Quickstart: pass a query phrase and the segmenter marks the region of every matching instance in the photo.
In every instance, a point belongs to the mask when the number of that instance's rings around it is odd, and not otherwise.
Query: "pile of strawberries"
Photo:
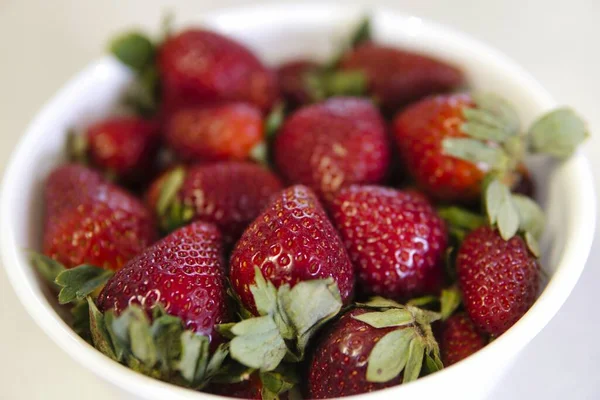
[[[585,126],[570,109],[559,109],[541,117],[526,131],[521,130],[517,110],[498,95],[465,91],[466,79],[460,70],[435,59],[373,42],[365,21],[332,62],[322,64],[307,60],[294,60],[275,69],[268,68],[242,44],[214,32],[193,28],[153,41],[139,33],[124,34],[112,43],[111,51],[138,76],[126,98],[128,113],[110,117],[68,137],[70,163],[58,166],[46,180],[43,254],[32,253],[32,261],[58,292],[59,303],[72,305],[73,328],[105,355],[144,374],[196,390],[243,398],[330,398],[362,393],[408,382],[466,358],[509,329],[532,307],[540,289],[539,239],[543,231],[543,213],[533,199],[533,185],[524,162],[529,153],[546,153],[560,160],[569,156],[586,135]]]

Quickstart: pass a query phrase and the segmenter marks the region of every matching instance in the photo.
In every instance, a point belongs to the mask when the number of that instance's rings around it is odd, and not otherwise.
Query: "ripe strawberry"
[[[506,241],[502,238],[497,230],[484,226],[473,231],[465,238],[457,254],[456,265],[460,287],[463,293],[463,299],[466,310],[477,329],[495,336],[501,335],[523,316],[534,303],[539,287],[539,277],[540,267],[538,261],[530,252],[524,240],[520,236],[515,236]]]
[[[425,197],[414,191],[402,191],[376,186],[352,186],[340,190],[333,198],[330,209],[333,221],[345,244],[356,271],[359,288],[363,293],[379,295],[395,299],[405,299],[424,294],[435,294],[436,288],[429,283],[441,282],[443,271],[443,257],[447,244],[446,225]]]
[[[220,228],[226,244],[233,244],[247,227],[268,203],[271,196],[282,188],[279,179],[268,170],[256,164],[237,162],[222,162],[209,165],[194,165],[185,168],[185,176],[173,200],[194,211],[190,219],[214,223]],[[157,199],[156,193],[160,192],[165,182],[166,177],[159,177],[157,181],[151,186],[148,199]]]
[[[289,182],[307,185],[320,196],[327,197],[342,187],[355,183],[359,184],[378,183],[385,178],[390,162],[390,153],[385,124],[377,109],[368,100],[352,98],[335,98],[318,104],[307,106],[298,110],[284,123],[275,140],[274,149],[275,162],[281,173]]]
[[[257,374],[251,374],[248,380],[245,380],[241,382],[222,384],[221,383],[211,384],[205,391],[209,393],[232,398],[263,400],[262,393],[263,386],[261,381],[257,376]]]
[[[381,311],[376,311],[372,308],[356,308],[346,312],[341,318],[330,326],[317,342],[308,365],[308,398],[319,399],[335,398],[375,391],[417,379],[421,373],[422,363],[432,372],[442,367],[439,358],[439,350],[432,333],[430,323],[438,318],[437,314],[420,310],[414,307],[404,307],[379,297],[376,302],[385,304]],[[389,313],[398,313],[393,316]]]
[[[462,313],[452,316],[443,323],[442,327],[440,345],[441,354],[443,362],[446,367],[456,363],[466,358],[483,348],[487,343],[486,338],[477,331],[473,323],[466,314]]]
[[[306,82],[308,74],[318,72],[319,66],[316,62],[300,59],[281,64],[277,70],[281,94],[287,103],[293,107],[310,103],[313,100]]]
[[[44,237],[44,253],[62,263],[65,267],[70,268],[86,263],[109,269],[118,269],[127,261],[153,242],[156,236],[153,218],[141,202],[121,189],[107,182],[97,173],[83,166],[74,164],[66,164],[54,170],[47,180],[45,195],[46,207]]]
[[[162,85],[162,97],[163,105],[167,113],[183,107],[201,104],[212,104],[222,101],[241,101],[253,104],[265,111],[272,106],[278,95],[275,74],[264,66],[245,46],[231,39],[216,33],[197,29],[190,29],[167,38],[159,50],[157,62]]]
[[[216,324],[227,322],[229,318],[226,302],[224,267],[221,236],[215,225],[200,222],[195,222],[174,232],[157,242],[130,261],[109,280],[98,297],[98,307],[103,312],[113,308],[117,316],[131,304],[137,304],[150,314],[153,307],[160,303],[167,313],[181,318],[186,328],[208,336],[214,335],[213,329]]]
[[[120,117],[103,120],[87,128],[86,138],[88,154],[92,164],[118,177],[127,182],[139,182],[144,180],[153,169],[154,163],[158,148],[159,140],[158,124],[152,121],[148,121],[137,117]]]
[[[263,140],[264,135],[262,114],[259,109],[251,105],[243,103],[230,103],[226,104],[208,107],[200,107],[184,109],[174,113],[167,123],[165,135],[168,143],[183,160],[193,161],[244,160],[249,158],[249,154],[253,147]]]
[[[394,135],[403,161],[408,171],[415,180],[417,185],[429,195],[439,200],[454,201],[473,201],[481,195],[481,181],[490,168],[485,165],[479,165],[444,154],[443,149],[443,139],[450,137],[463,138],[468,136],[462,131],[462,126],[465,121],[462,110],[475,106],[470,96],[465,94],[443,95],[428,98],[407,108],[396,117],[394,123]]]
[[[246,308],[256,314],[256,308],[250,288],[255,282],[255,267],[259,268],[266,279],[272,282],[277,287],[287,283],[294,287],[297,282],[332,277],[337,284],[344,303],[348,303],[353,294],[354,276],[352,266],[342,242],[314,193],[306,187],[298,185],[282,190],[246,230],[236,245],[231,256],[230,271],[230,280],[233,288]]]
[[[464,77],[461,71],[454,67],[433,58],[407,51],[380,45],[370,42],[365,42],[354,48],[344,55],[340,62],[340,68],[344,70],[358,70],[364,72],[369,83],[370,91],[384,108],[390,111],[395,111],[399,108],[428,95],[450,91],[464,84]]]

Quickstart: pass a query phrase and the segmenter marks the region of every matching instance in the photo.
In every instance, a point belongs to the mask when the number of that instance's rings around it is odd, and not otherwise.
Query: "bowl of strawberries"
[[[547,324],[569,295],[583,269],[593,239],[595,204],[589,165],[576,148],[588,135],[585,123],[569,107],[560,107],[534,79],[503,55],[473,39],[433,23],[385,9],[364,10],[333,5],[274,5],[219,12],[174,24],[168,18],[158,35],[131,30],[110,41],[110,55],[94,63],[69,82],[38,114],[15,151],[4,176],[0,212],[3,265],[28,312],[52,339],[85,367],[133,395],[146,399],[191,399],[216,396],[258,399],[417,396],[421,398],[483,398],[522,348]]]

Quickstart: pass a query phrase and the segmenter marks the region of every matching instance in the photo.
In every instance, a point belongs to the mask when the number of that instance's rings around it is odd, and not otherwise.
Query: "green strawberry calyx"
[[[571,156],[577,148],[588,136],[585,124],[575,112],[568,108],[560,108],[543,115],[525,133],[521,130],[518,114],[511,104],[500,96],[490,93],[473,93],[471,96],[476,107],[463,107],[464,122],[460,129],[468,136],[463,138],[451,137],[444,139],[442,146],[445,154],[477,164],[502,177],[504,181],[511,183],[515,181],[514,172],[523,161],[527,154],[534,153],[546,154],[562,160]]]
[[[89,296],[87,301],[89,312],[91,337],[94,347],[110,358],[131,368],[136,371],[152,377],[194,389],[202,389],[219,373],[228,353],[228,344],[220,344],[212,355],[209,350],[210,338],[185,329],[180,318],[167,314],[162,306],[154,306],[151,319],[140,306],[131,305],[118,316],[112,310],[102,313]]]
[[[429,374],[444,368],[440,356],[439,347],[434,337],[430,324],[441,318],[441,314],[408,305],[402,305],[390,300],[375,296],[369,303],[357,304],[357,306],[375,310],[352,317],[377,329],[388,328],[396,328],[385,335],[376,343],[371,352],[368,359],[366,378],[371,382],[387,382],[395,378],[402,372],[404,383],[416,380],[420,376],[424,362]]]
[[[519,194],[511,193],[509,187],[497,179],[492,179],[486,186],[484,190],[484,203],[489,225],[497,228],[500,234],[504,240],[508,240],[518,233],[522,234],[531,252],[538,258],[540,254],[540,251],[538,242],[544,230],[545,222],[545,217],[543,211],[537,203],[529,197]]]
[[[179,196],[179,192],[185,181],[186,172],[184,167],[180,166],[174,168],[169,172],[164,181],[160,190],[155,212],[158,217],[158,222],[161,229],[166,233],[170,232],[191,222],[194,216],[194,208],[190,205],[184,204]]]
[[[456,284],[442,290],[439,297],[431,295],[413,298],[406,303],[405,305],[422,308],[439,307],[440,320],[444,321],[454,314],[462,304],[462,295],[460,290]]]
[[[343,307],[338,288],[332,279],[325,279],[300,282],[291,288],[287,284],[276,288],[270,281],[265,280],[259,268],[255,268],[255,283],[250,287],[259,316],[249,318],[236,323],[222,324],[218,326],[219,333],[230,339],[230,356],[239,363],[260,372],[268,372],[276,370],[284,361],[294,363],[302,360],[309,342],[316,332],[328,321],[335,317]]]

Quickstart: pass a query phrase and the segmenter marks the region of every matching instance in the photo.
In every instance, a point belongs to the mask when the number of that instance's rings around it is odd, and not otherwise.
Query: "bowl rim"
[[[56,93],[44,106],[27,128],[11,155],[5,171],[0,194],[0,245],[3,266],[19,299],[33,319],[66,353],[104,379],[131,393],[154,399],[170,398],[177,399],[190,399],[202,396],[221,397],[205,393],[201,394],[141,375],[109,359],[77,336],[58,315],[45,298],[36,295],[32,284],[25,275],[25,270],[31,267],[17,244],[11,221],[11,200],[8,194],[19,187],[19,178],[23,173],[19,168],[19,160],[27,156],[28,148],[35,144],[37,138],[61,103],[65,103],[89,76],[114,65],[115,61],[108,55],[87,66]],[[592,174],[587,159],[580,151],[561,166],[570,177],[564,190],[573,194],[573,205],[569,211],[574,228],[573,235],[567,240],[555,273],[533,307],[509,330],[485,348],[464,360],[435,374],[427,376],[407,385],[396,386],[383,390],[388,395],[411,389],[416,391],[424,385],[432,384],[443,375],[448,378],[458,375],[469,368],[485,365],[485,359],[516,353],[530,341],[552,318],[559,310],[571,292],[583,270],[594,238],[595,221],[596,205]],[[429,30],[443,33],[449,41],[462,42],[483,53],[509,74],[519,77],[527,86],[541,106],[550,108],[556,105],[549,93],[530,75],[513,61],[495,49],[465,34],[425,19],[402,13],[386,7],[370,7],[373,13],[384,13],[399,19],[417,18]],[[208,20],[249,18],[253,14],[268,14],[289,17],[316,11],[331,15],[354,15],[365,10],[362,6],[312,2],[307,4],[262,4],[240,7],[232,7],[201,14],[200,18]],[[364,398],[381,395],[382,391],[358,395]]]

